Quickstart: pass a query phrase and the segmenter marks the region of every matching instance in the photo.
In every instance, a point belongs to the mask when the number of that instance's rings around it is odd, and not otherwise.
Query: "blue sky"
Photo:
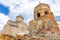
[[[22,15],[24,18],[24,22],[26,22],[26,24],[35,17],[33,15],[34,11],[34,7],[40,3],[38,2],[45,3],[49,4],[50,7],[52,12],[53,12],[58,23],[60,23],[60,0],[0,0],[0,29],[1,31],[8,20],[12,20],[15,21],[17,15]]]
[[[5,6],[2,4],[0,4],[0,13],[2,13],[6,15],[10,14],[9,13],[9,8]]]

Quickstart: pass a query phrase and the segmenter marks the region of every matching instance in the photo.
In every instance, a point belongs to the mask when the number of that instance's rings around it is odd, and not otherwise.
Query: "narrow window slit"
[[[37,16],[40,17],[40,13],[38,13]]]

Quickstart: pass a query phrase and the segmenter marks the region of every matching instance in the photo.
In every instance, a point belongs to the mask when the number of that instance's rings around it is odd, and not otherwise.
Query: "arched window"
[[[40,13],[37,13],[37,17],[40,17]]]
[[[48,11],[45,11],[45,14],[48,14]]]

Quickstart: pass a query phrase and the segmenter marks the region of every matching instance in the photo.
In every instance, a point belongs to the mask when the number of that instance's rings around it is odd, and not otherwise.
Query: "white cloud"
[[[3,29],[4,25],[5,25],[9,18],[9,17],[1,13],[0,14],[0,30]]]
[[[37,4],[38,6],[39,1],[38,3],[38,0],[32,0],[34,1],[28,0],[0,0],[0,3],[4,4],[4,5],[9,7],[10,11],[9,15],[8,16],[13,20],[15,20],[15,18],[17,15],[21,15],[26,19],[23,21],[27,22],[33,19],[34,8]],[[59,6],[60,2],[59,0],[40,0],[41,3],[45,3],[50,4],[48,5],[52,8],[51,9],[55,16],[60,16],[60,4]]]
[[[33,15],[34,10],[33,12],[34,7],[39,3],[37,2],[32,2],[27,0],[23,1],[25,0],[18,2],[18,1],[14,3],[13,4],[15,5],[11,5],[10,8],[10,12],[9,16],[13,19],[14,17],[14,20],[17,15],[22,15],[25,19],[25,21],[28,21],[30,17],[32,19],[33,18],[32,14]],[[15,6],[18,4],[20,6]],[[31,16],[32,16],[32,17],[31,17]]]
[[[54,0],[39,0],[39,2],[44,3],[48,3],[49,4]]]
[[[50,5],[52,12],[54,12],[55,17],[56,16],[60,16],[60,5],[56,4],[51,4],[51,7]]]

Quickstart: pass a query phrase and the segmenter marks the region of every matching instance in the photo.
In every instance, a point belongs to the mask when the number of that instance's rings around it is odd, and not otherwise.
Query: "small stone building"
[[[14,36],[14,38],[17,34],[21,35],[28,34],[30,33],[28,32],[26,24],[23,22],[23,17],[21,16],[17,16],[16,19],[16,21],[14,22],[10,20],[8,21],[3,30],[2,34],[6,34]]]

